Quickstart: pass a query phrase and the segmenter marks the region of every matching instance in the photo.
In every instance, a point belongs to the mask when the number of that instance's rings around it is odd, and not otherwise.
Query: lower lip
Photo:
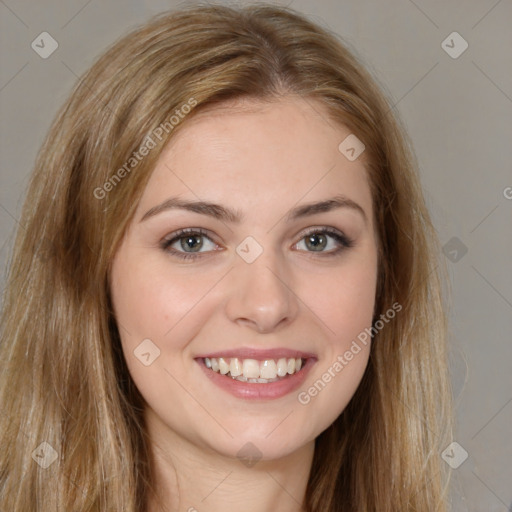
[[[299,372],[282,378],[278,381],[270,383],[253,383],[243,382],[220,374],[206,367],[203,359],[196,359],[196,360],[205,373],[207,377],[211,379],[214,384],[238,398],[257,400],[266,400],[277,399],[287,395],[300,387],[309,372],[310,368],[315,364],[316,360],[310,357],[306,361],[304,365]]]

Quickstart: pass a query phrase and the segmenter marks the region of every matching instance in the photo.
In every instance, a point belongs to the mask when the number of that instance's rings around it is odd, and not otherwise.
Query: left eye
[[[336,247],[340,245],[348,248],[350,245],[349,241],[342,235],[335,232],[322,231],[320,230],[311,232],[305,235],[297,245],[298,247],[302,241],[304,245],[307,249],[311,249],[311,252],[326,252],[330,253],[337,252]]]

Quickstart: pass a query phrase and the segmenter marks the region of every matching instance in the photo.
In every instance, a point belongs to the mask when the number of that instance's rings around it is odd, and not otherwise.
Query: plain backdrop
[[[313,1],[274,2],[293,7],[343,37],[390,96],[413,141],[420,168],[425,195],[448,260],[453,298],[450,333],[452,379],[457,408],[457,427],[455,441],[469,454],[467,458],[453,473],[452,494],[453,512],[503,512],[512,510],[512,376],[512,228],[512,1],[504,0],[439,1],[413,0]],[[68,0],[0,0],[0,251],[1,283],[3,291],[7,264],[27,184],[38,149],[54,115],[78,79],[101,51],[129,30],[161,11],[181,5],[177,2],[160,0]],[[57,50],[44,60],[30,45],[43,32],[48,32],[58,44]],[[456,446],[458,458],[464,453]]]

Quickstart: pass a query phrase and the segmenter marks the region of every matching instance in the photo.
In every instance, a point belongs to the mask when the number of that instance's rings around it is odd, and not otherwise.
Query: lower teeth
[[[278,377],[271,379],[255,378],[251,378],[247,379],[246,377],[242,376],[232,377],[234,376],[229,375],[232,379],[237,380],[242,382],[255,383],[268,383],[277,382],[277,381],[282,379],[283,378]]]
[[[246,377],[242,375],[234,377],[228,372],[227,374],[220,374],[219,372],[215,372],[223,376],[232,378],[233,380],[237,380],[241,382],[254,383],[271,383],[279,381],[288,377],[290,376],[288,375],[281,377],[276,377],[271,379],[257,378],[246,378]]]

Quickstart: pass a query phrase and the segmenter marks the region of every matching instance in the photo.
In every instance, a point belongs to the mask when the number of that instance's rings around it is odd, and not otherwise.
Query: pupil
[[[191,249],[195,251],[201,248],[202,244],[202,240],[197,236],[189,236],[187,237],[182,239],[182,243],[181,244],[183,249]]]
[[[309,246],[311,247],[316,251],[323,249],[326,245],[326,237],[320,234],[313,234],[308,237],[306,242],[312,245]]]

